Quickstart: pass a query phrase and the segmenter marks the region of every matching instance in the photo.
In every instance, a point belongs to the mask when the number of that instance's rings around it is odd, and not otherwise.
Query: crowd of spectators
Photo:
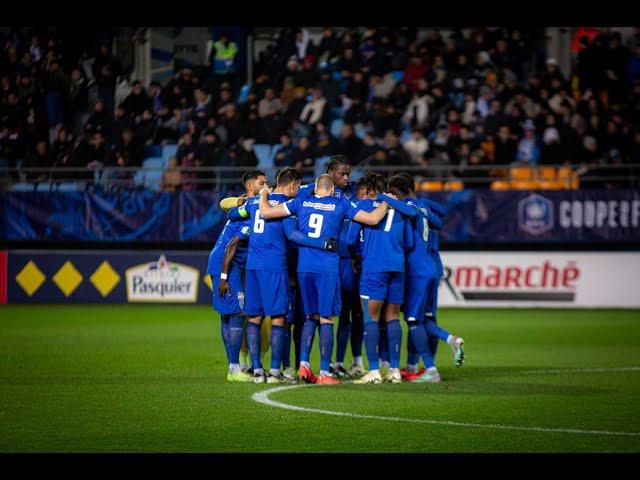
[[[333,154],[345,154],[354,165],[398,167],[412,165],[425,177],[456,176],[479,186],[483,177],[504,175],[500,167],[516,162],[533,165],[600,165],[600,172],[613,164],[640,163],[640,27],[634,27],[632,37],[624,44],[620,33],[608,27],[578,29],[572,44],[573,64],[570,74],[564,76],[556,60],[545,55],[543,30],[496,28],[430,30],[426,38],[417,38],[417,29],[337,29],[326,27],[319,41],[314,43],[305,29],[283,28],[274,44],[261,53],[249,91],[239,97],[233,75],[209,76],[184,68],[164,84],[153,82],[146,89],[138,80],[129,84],[126,95],[116,93],[116,83],[123,72],[119,61],[103,43],[89,68],[83,68],[79,58],[69,58],[55,38],[6,36],[0,44],[0,154],[14,167],[19,159],[23,166],[75,166],[87,170],[78,177],[89,178],[96,167],[141,166],[147,145],[177,143],[179,147],[165,175],[166,189],[212,187],[188,180],[207,176],[206,172],[181,172],[179,167],[208,166],[252,167],[258,164],[254,144],[280,145],[274,159],[275,166],[313,167],[317,158]],[[132,177],[129,172],[115,174],[124,181]],[[469,166],[487,166],[479,171]]]

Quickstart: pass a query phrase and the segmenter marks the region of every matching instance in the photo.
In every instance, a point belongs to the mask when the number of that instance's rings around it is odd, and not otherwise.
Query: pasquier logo
[[[195,303],[197,298],[199,271],[191,266],[167,261],[164,255],[160,255],[159,261],[140,264],[126,270],[127,302],[174,302]]]
[[[575,261],[569,261],[563,265],[558,265],[547,259],[539,263],[503,266],[495,265],[456,265],[455,267],[445,266],[445,284],[455,299],[459,301],[540,301],[575,302],[575,294],[581,274],[581,270]]]

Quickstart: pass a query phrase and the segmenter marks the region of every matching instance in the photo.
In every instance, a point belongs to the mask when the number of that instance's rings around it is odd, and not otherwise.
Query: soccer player
[[[418,282],[421,291],[425,292],[423,311],[422,315],[414,310],[417,318],[422,318],[422,320],[417,320],[427,331],[430,355],[435,360],[437,349],[438,340],[444,341],[451,347],[456,367],[464,363],[464,340],[438,327],[436,321],[438,286],[443,273],[442,264],[438,250],[439,244],[438,236],[441,225],[441,218],[445,215],[446,211],[440,204],[424,198],[417,198],[413,189],[414,181],[411,175],[407,173],[399,173],[397,177],[404,177],[405,183],[398,179],[394,179],[394,187],[392,188],[390,178],[390,190],[400,198],[404,198],[415,203],[429,214],[428,220],[431,227],[428,233],[427,250],[428,260],[422,258],[424,267],[419,269],[411,269],[409,273],[413,282]],[[406,368],[400,373],[408,380],[425,375],[427,376],[417,381],[439,381],[439,375],[429,375],[425,373],[428,368],[417,373],[417,362],[420,356],[413,341],[413,336],[408,336],[408,358]],[[405,302],[405,320],[407,316],[407,308],[411,309],[411,304],[415,300],[407,298]],[[413,265],[417,260],[418,252],[413,252]],[[424,277],[423,272],[427,272],[426,279],[417,279],[414,277]],[[426,281],[426,286],[421,285]],[[433,380],[427,380],[430,376]],[[429,366],[425,362],[425,367]]]
[[[380,335],[379,324],[383,305],[386,301],[385,318],[389,347],[390,367],[384,381],[391,383],[401,383],[401,376],[399,368],[402,332],[399,320],[400,307],[403,301],[404,283],[405,249],[412,247],[413,239],[403,216],[390,207],[385,217],[377,226],[363,228],[357,223],[351,223],[348,239],[351,246],[357,242],[361,229],[363,233],[363,256],[360,289],[365,326],[364,340],[370,371],[353,383],[379,383],[383,381],[379,369],[378,349]],[[367,198],[358,202],[358,207],[365,211],[372,211],[382,204],[377,199],[382,190],[380,186],[381,175],[369,173],[363,178],[366,189]]]
[[[213,288],[212,297],[214,309],[220,313],[222,336],[229,365],[227,380],[241,382],[253,381],[253,377],[242,371],[239,359],[243,338],[243,328],[245,320],[243,313],[245,295],[243,281],[247,255],[247,245],[250,228],[249,224],[246,220],[237,222],[227,221],[209,257],[207,271],[211,278]],[[244,173],[242,179],[246,192],[250,195],[266,186],[266,178],[264,173],[258,170],[252,170]]]
[[[306,317],[302,333],[302,348],[299,374],[300,378],[310,383],[325,384],[341,383],[331,375],[329,369],[332,356],[334,337],[334,318],[341,310],[341,296],[339,276],[339,255],[313,248],[299,247],[298,280]],[[322,239],[338,237],[345,217],[370,226],[376,226],[387,213],[387,205],[383,203],[367,212],[358,209],[355,204],[335,196],[335,186],[330,175],[324,174],[316,179],[313,196],[299,197],[274,206],[269,205],[265,190],[260,193],[260,215],[267,220],[292,215],[298,216],[300,232],[311,238]],[[320,324],[320,343],[321,363],[318,378],[312,373],[309,363],[309,357],[318,320]]]
[[[340,232],[339,248],[340,258],[339,271],[341,291],[341,300],[342,306],[339,317],[336,340],[336,362],[329,369],[339,377],[351,377],[362,376],[365,372],[362,360],[363,326],[362,312],[358,288],[358,275],[355,271],[353,261],[346,244],[348,230],[351,220],[345,217]],[[334,186],[334,196],[351,200],[355,200],[357,196],[356,182],[350,181],[351,167],[347,157],[343,155],[334,155],[327,165],[326,173],[330,176]],[[315,183],[301,186],[298,196],[303,197],[313,194]],[[344,366],[344,358],[350,341],[353,360],[351,366],[346,370]]]
[[[245,311],[249,318],[247,329],[247,341],[251,357],[255,382],[282,383],[287,381],[280,369],[285,352],[287,339],[285,317],[289,310],[290,288],[287,267],[287,238],[307,246],[314,246],[320,249],[337,250],[337,237],[321,239],[311,238],[300,235],[301,238],[294,238],[292,233],[286,231],[291,222],[279,220],[268,220],[262,217],[260,209],[260,196],[251,198],[243,205],[229,212],[230,221],[249,219],[250,231],[245,283]],[[287,166],[278,173],[276,190],[267,196],[268,202],[276,205],[284,202],[296,195],[300,185],[300,172]],[[260,359],[260,326],[265,316],[271,317],[272,323],[270,343],[271,349],[271,367],[268,378],[262,367]]]

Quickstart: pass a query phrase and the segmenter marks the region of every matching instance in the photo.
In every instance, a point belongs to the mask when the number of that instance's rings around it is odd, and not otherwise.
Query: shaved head
[[[332,195],[334,190],[334,184],[332,179],[330,175],[326,174],[322,174],[316,179],[315,186],[315,190],[316,194],[321,193]]]

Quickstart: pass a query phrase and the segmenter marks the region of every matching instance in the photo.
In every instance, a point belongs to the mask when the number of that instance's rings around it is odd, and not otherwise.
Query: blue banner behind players
[[[6,192],[0,193],[0,240],[144,241],[192,241],[215,242],[227,218],[218,206],[222,194],[215,192],[156,193],[141,191],[125,191],[116,193],[92,192]],[[496,191],[465,190],[457,192],[430,193],[427,197],[443,204],[447,210],[441,237],[444,242],[584,242],[589,241],[640,242],[640,192],[632,190],[518,191]]]

